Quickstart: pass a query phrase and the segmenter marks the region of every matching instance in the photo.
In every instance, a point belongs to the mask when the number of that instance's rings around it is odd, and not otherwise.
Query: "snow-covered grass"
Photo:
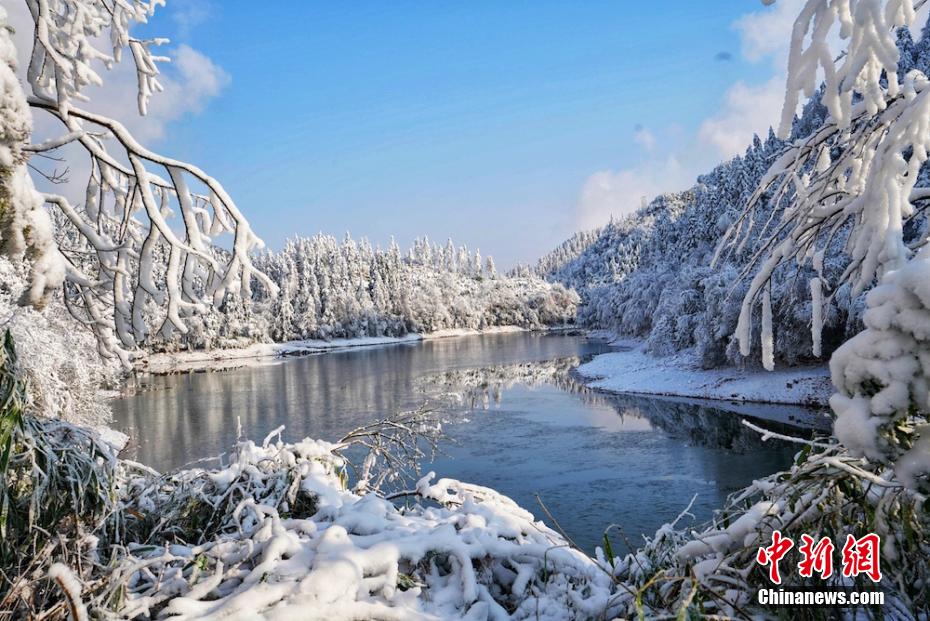
[[[680,529],[666,524],[634,554],[613,563],[612,573],[622,585],[618,592],[621,617],[673,618],[686,601],[690,610],[702,616],[716,614],[726,618],[785,618],[786,610],[775,607],[761,611],[754,597],[759,588],[772,588],[766,568],[756,563],[757,550],[771,544],[773,530],[797,542],[803,534],[845,542],[848,534],[859,538],[870,532],[881,536],[880,564],[884,576],[878,586],[865,576],[845,577],[836,570],[828,579],[801,577],[793,566],[796,555],[782,560],[782,587],[805,587],[826,590],[839,586],[859,590],[879,588],[885,591],[885,605],[880,608],[855,608],[840,612],[792,609],[790,618],[926,619],[930,600],[930,566],[926,563],[928,518],[924,496],[903,486],[890,468],[859,459],[837,443],[802,442],[791,470],[773,474],[734,494],[712,522],[694,529]]]
[[[16,616],[39,615],[47,619],[63,619],[75,611],[104,619],[290,619],[490,619],[561,619],[610,617],[614,582],[608,571],[508,498],[491,489],[426,474],[408,490],[396,493],[397,505],[373,487],[357,484],[349,490],[349,464],[342,453],[361,437],[368,447],[377,431],[366,429],[337,444],[307,439],[291,444],[280,440],[281,428],[259,444],[241,440],[228,464],[212,470],[188,469],[163,476],[137,463],[121,460],[92,431],[57,421],[27,418],[13,429],[13,459],[8,472],[15,482],[29,468],[29,460],[68,447],[67,460],[45,461],[48,480],[73,487],[55,496],[54,511],[39,509],[42,530],[23,520],[14,521],[0,568],[13,579],[0,607]],[[12,485],[14,516],[33,520],[28,508],[31,491]],[[385,434],[402,424],[418,435],[416,415],[390,419]],[[38,556],[18,538],[27,533],[43,545]],[[60,535],[49,539],[41,534],[51,528]],[[362,471],[377,463],[364,459]]]
[[[626,350],[597,355],[594,359],[578,368],[578,373],[591,387],[615,393],[648,394],[732,401],[826,406],[832,391],[829,371],[826,365],[779,369],[774,371],[729,368],[701,369],[696,351],[690,349],[670,356],[658,357],[645,353],[643,343],[633,341],[616,342]]]
[[[199,537],[194,523],[190,532],[177,532],[185,543],[129,547],[107,579],[107,587],[95,594],[94,602],[111,602],[120,585],[128,584],[112,612],[126,618],[172,614],[184,619],[233,618],[282,619],[294,616],[317,619],[560,619],[602,616],[608,609],[613,582],[605,571],[512,501],[492,490],[428,475],[419,480],[402,508],[375,494],[360,495],[345,489],[344,463],[335,445],[306,439],[295,444],[278,442],[240,443],[233,463],[217,471],[189,471],[136,485],[147,489],[131,502],[143,513],[196,501],[197,511],[210,512],[210,503],[223,508],[209,535]]]
[[[480,330],[463,328],[441,330],[425,334],[410,334],[399,337],[383,336],[325,340],[314,339],[290,341],[282,343],[255,343],[239,347],[217,349],[154,353],[141,358],[137,363],[137,369],[156,374],[161,374],[202,370],[217,370],[267,362],[271,359],[277,359],[293,356],[309,355],[354,348],[373,347],[408,344],[434,339],[487,334],[522,332],[527,329],[517,326],[497,326]]]

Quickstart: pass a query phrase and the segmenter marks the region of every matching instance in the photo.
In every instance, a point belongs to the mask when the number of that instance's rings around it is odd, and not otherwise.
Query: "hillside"
[[[779,222],[785,202],[775,204],[763,197],[749,233],[738,246],[725,248],[720,261],[712,265],[715,252],[729,226],[737,219],[770,166],[789,142],[811,134],[823,124],[827,112],[816,96],[795,120],[790,140],[781,142],[770,129],[765,141],[756,136],[745,152],[702,175],[688,191],[661,195],[641,209],[598,230],[578,233],[539,260],[532,272],[576,290],[580,295],[579,324],[609,330],[619,335],[644,339],[647,352],[661,356],[693,348],[700,365],[707,368],[730,364],[758,363],[758,338],[749,360],[741,356],[732,337],[747,284],[746,271]],[[812,353],[810,279],[815,275],[811,267],[793,267],[776,271],[772,289],[776,361],[789,365],[817,362]],[[845,285],[824,295],[823,360],[840,344],[861,329],[862,296],[852,296]],[[913,69],[930,72],[930,42],[926,36],[915,42],[905,28],[898,33],[902,75]],[[831,241],[824,270],[826,283],[837,282],[849,262],[843,250],[850,223],[846,222]],[[905,228],[905,239],[915,245],[924,237],[928,220],[919,209]],[[919,187],[928,186],[926,166],[921,172]]]

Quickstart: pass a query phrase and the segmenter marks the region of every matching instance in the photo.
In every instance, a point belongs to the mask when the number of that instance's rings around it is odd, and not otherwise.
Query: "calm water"
[[[453,392],[461,396],[463,405],[445,405],[447,441],[442,446],[444,454],[427,466],[438,474],[496,488],[541,517],[537,494],[577,544],[591,551],[608,525],[618,523],[634,545],[680,512],[697,493],[693,513],[703,522],[730,492],[790,464],[796,447],[762,442],[739,422],[739,414],[698,403],[638,397],[609,397],[585,389],[569,377],[579,358],[609,350],[604,344],[581,337],[520,333],[436,340],[417,344],[350,350],[222,372],[153,377],[145,392],[115,401],[116,426],[132,435],[134,458],[164,471],[226,450],[235,442],[237,416],[247,436],[259,440],[280,424],[286,425],[285,437],[294,440],[307,436],[335,440],[351,429],[394,412],[408,410]],[[810,414],[795,409],[758,407],[749,414],[763,416],[768,427]]]

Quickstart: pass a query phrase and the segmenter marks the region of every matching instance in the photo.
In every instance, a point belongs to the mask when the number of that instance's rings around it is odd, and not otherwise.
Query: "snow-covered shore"
[[[220,370],[267,362],[271,359],[322,353],[353,348],[406,344],[435,339],[484,334],[523,332],[528,330],[518,326],[496,326],[480,330],[463,328],[457,329],[447,329],[425,334],[409,334],[402,337],[363,337],[347,339],[319,340],[301,340],[282,343],[255,343],[244,347],[151,354],[140,360],[135,367],[139,370],[155,374],[181,373],[203,370]]]
[[[741,402],[825,406],[832,391],[827,365],[778,369],[772,372],[760,370],[743,370],[731,367],[707,370],[700,367],[692,351],[685,351],[670,357],[654,357],[644,352],[640,341],[615,340],[611,342],[624,350],[599,355],[576,370],[578,374],[589,387],[613,393],[668,396]],[[364,337],[348,339],[291,341],[284,343],[256,343],[244,347],[151,354],[138,362],[137,369],[155,374],[162,374],[227,369],[268,362],[292,356],[310,355],[356,348],[409,344],[436,339],[478,335],[523,332],[528,330],[517,326],[498,326],[481,330],[471,329],[449,329],[423,334],[411,334],[401,337]],[[591,337],[610,339],[606,335],[594,332]]]
[[[589,387],[613,393],[655,395],[746,402],[826,406],[832,392],[829,371],[826,365],[777,369],[771,372],[762,370],[743,370],[732,367],[702,370],[693,351],[689,350],[667,357],[654,357],[644,352],[641,342],[613,342],[626,348],[622,351],[600,354],[576,370]]]

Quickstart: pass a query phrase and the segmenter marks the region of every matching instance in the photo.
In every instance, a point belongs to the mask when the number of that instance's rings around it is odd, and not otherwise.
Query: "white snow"
[[[69,605],[71,621],[88,621],[87,611],[81,599],[82,587],[81,583],[67,566],[61,563],[55,563],[50,568],[48,572],[48,577],[56,582],[66,595]]]
[[[831,391],[829,371],[826,366],[783,368],[773,371],[749,371],[728,367],[707,370],[699,368],[695,351],[689,350],[670,356],[658,358],[644,352],[642,343],[628,350],[602,354],[577,369],[591,387],[617,393],[648,394],[739,401],[823,406],[827,404]]]
[[[484,329],[456,328],[437,330],[423,335],[423,340],[428,340],[442,338],[488,334],[498,334],[522,332],[528,331],[527,329],[519,326],[493,326]]]
[[[375,494],[361,496],[345,489],[340,474],[343,464],[329,443],[306,439],[296,444],[240,442],[233,464],[219,471],[182,471],[153,483],[135,503],[145,500],[149,506],[188,506],[188,496],[175,499],[161,492],[182,484],[192,498],[226,507],[221,533],[196,546],[128,546],[129,552],[112,568],[108,588],[125,588],[121,618],[135,618],[155,612],[181,619],[453,619],[529,619],[556,620],[610,616],[615,585],[607,572],[516,503],[491,489],[427,475],[415,487],[419,501],[400,508]],[[283,515],[299,489],[315,496],[313,512]]]
[[[410,334],[400,337],[364,337],[327,340],[299,340],[280,343],[257,343],[239,348],[185,351],[151,354],[137,361],[137,369],[156,374],[161,374],[202,370],[219,370],[259,363],[267,363],[269,359],[279,359],[284,357],[316,354],[347,349],[407,344],[434,339],[487,334],[523,332],[527,329],[516,326],[497,326],[480,330],[463,328],[440,330],[424,334]]]

